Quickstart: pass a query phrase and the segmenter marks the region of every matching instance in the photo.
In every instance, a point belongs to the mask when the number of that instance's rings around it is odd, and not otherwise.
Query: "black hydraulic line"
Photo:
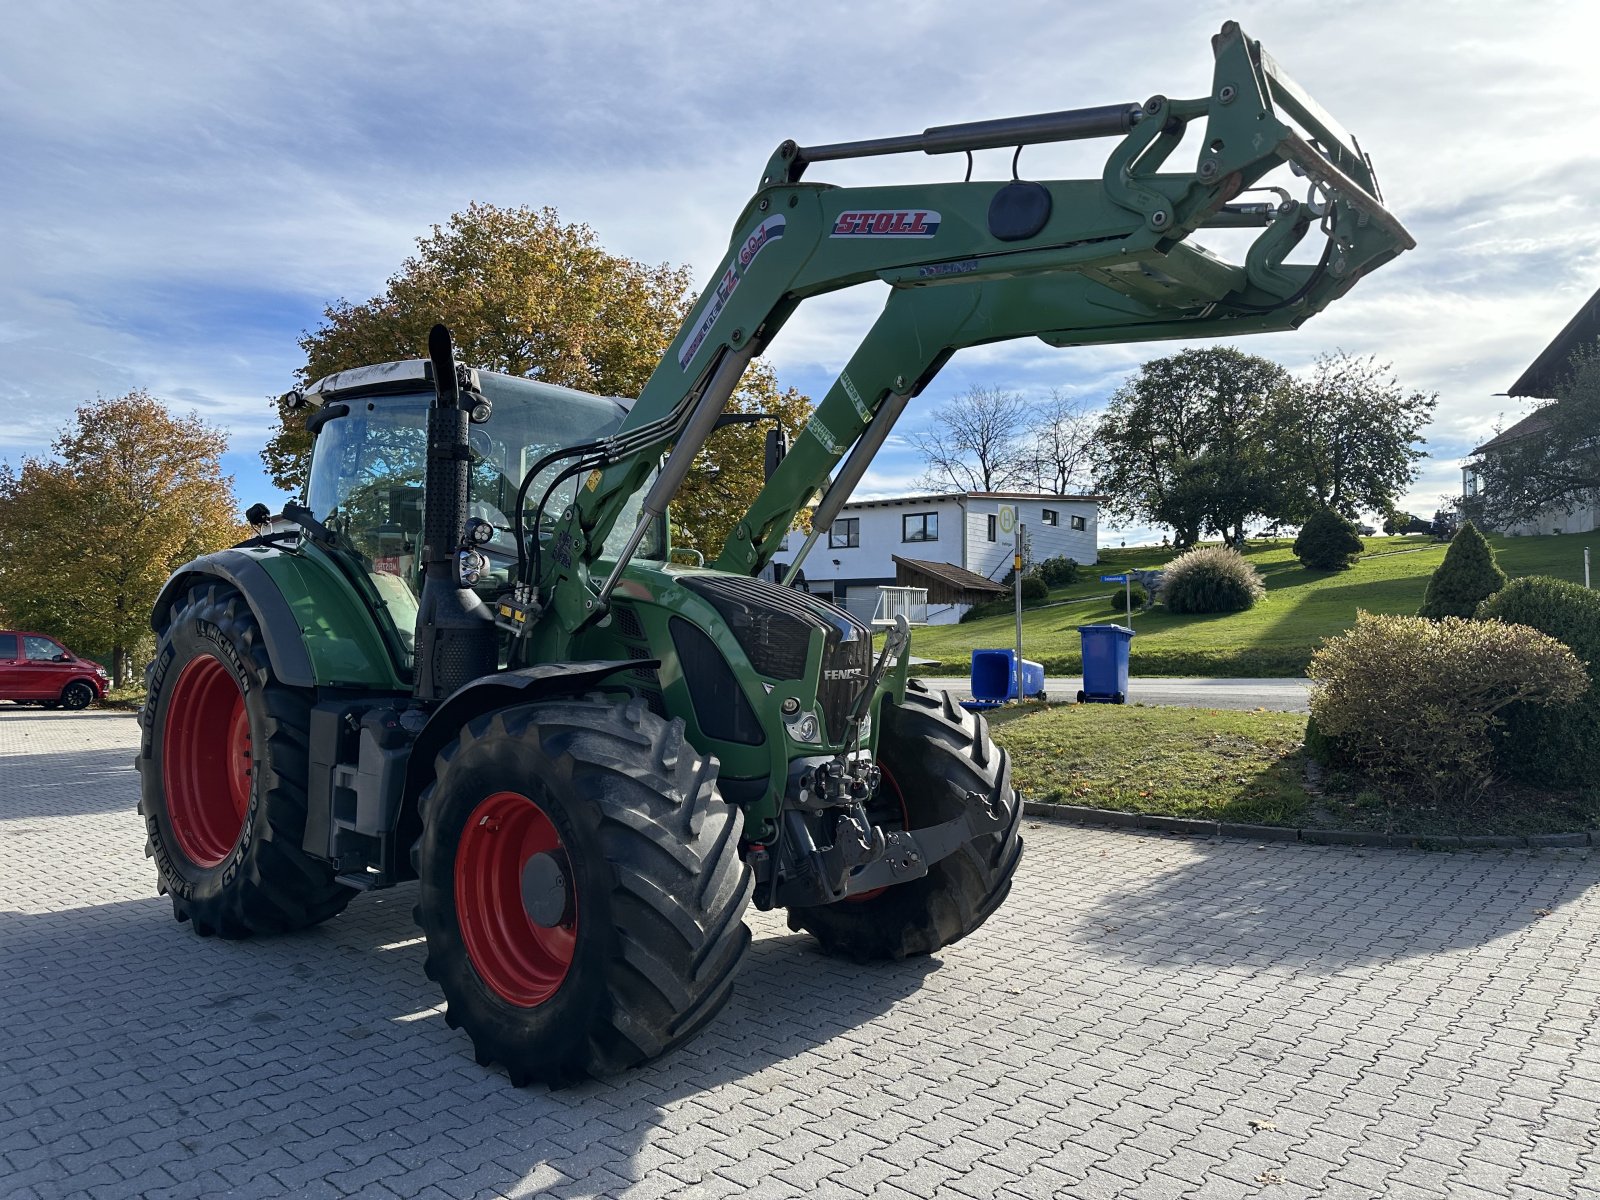
[[[1334,243],[1331,237],[1327,240],[1322,255],[1304,284],[1293,294],[1272,304],[1258,305],[1241,301],[1225,300],[1221,303],[1248,313],[1263,314],[1274,312],[1299,303],[1322,278],[1329,264]]]
[[[807,163],[912,152],[931,154],[953,153],[1030,144],[1120,136],[1130,131],[1142,112],[1142,105],[1130,103],[1110,105],[928,128],[919,134],[797,148],[796,163]]]

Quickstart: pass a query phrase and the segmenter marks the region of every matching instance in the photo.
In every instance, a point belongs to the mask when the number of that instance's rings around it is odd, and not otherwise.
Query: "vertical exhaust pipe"
[[[460,580],[459,561],[468,513],[470,464],[469,414],[461,404],[461,390],[450,332],[443,324],[435,324],[427,339],[436,399],[428,411],[423,523],[423,581],[415,631],[414,693],[419,700],[441,700],[471,680],[498,669],[497,636],[492,613],[477,594]]]

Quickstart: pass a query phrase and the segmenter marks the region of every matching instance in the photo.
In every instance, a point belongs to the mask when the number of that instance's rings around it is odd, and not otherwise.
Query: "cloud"
[[[286,387],[301,359],[295,340],[332,300],[373,296],[429,227],[472,202],[555,204],[566,218],[590,222],[609,249],[649,261],[687,262],[708,278],[772,149],[787,136],[809,143],[919,131],[926,126],[1079,105],[1201,94],[1210,83],[1208,40],[1222,16],[1176,0],[1154,0],[1130,23],[1124,10],[1021,0],[973,8],[951,0],[876,12],[837,2],[766,12],[720,0],[694,5],[481,1],[441,11],[409,0],[345,7],[299,2],[250,7],[84,0],[11,12],[0,54],[0,139],[10,166],[0,200],[8,269],[0,274],[0,458],[40,451],[78,403],[141,385],[230,429],[235,463],[248,464],[270,428],[265,397]],[[1445,487],[1456,458],[1511,408],[1497,397],[1600,282],[1600,233],[1586,217],[1600,183],[1600,148],[1577,135],[1597,25],[1589,5],[1548,3],[1517,14],[1490,2],[1451,5],[1447,18],[1421,5],[1247,7],[1246,27],[1371,151],[1390,202],[1420,244],[1299,331],[1238,342],[1298,369],[1334,347],[1393,361],[1404,384],[1441,393],[1425,488]],[[1054,350],[1026,341],[964,351],[904,417],[903,433],[917,429],[935,403],[974,384],[1102,398],[1141,361],[1181,343]],[[783,379],[817,396],[827,388],[883,305],[883,287],[872,285],[804,304],[769,352]],[[809,177],[844,184],[952,180],[965,166],[957,158],[914,155],[813,168]],[[1034,177],[1098,174],[1105,144],[1029,148],[1021,169]],[[894,441],[869,477],[889,484],[921,473]],[[1009,154],[979,155],[979,176],[1004,177]]]

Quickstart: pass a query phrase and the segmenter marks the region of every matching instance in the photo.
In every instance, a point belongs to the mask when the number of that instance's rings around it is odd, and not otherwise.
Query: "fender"
[[[178,568],[163,587],[153,606],[150,624],[153,631],[159,633],[164,626],[171,610],[189,586],[206,576],[216,577],[236,587],[244,596],[259,624],[272,667],[279,680],[288,685],[309,688],[316,685],[311,659],[293,611],[258,556],[238,549],[229,549],[202,556]]]
[[[342,570],[314,545],[293,549],[244,545],[202,556],[178,569],[163,588],[152,611],[152,628],[159,630],[187,587],[209,575],[238,587],[260,624],[273,670],[281,681],[292,686],[357,688],[385,693],[410,693],[410,683],[374,617],[371,599],[362,595]]]
[[[543,664],[482,676],[462,686],[434,710],[413,744],[407,766],[406,790],[397,825],[397,860],[409,863],[406,853],[422,831],[418,802],[424,789],[433,781],[436,757],[468,722],[488,712],[547,699],[577,696],[599,687],[605,679],[624,670],[658,667],[659,659],[631,659],[627,660],[589,660]]]

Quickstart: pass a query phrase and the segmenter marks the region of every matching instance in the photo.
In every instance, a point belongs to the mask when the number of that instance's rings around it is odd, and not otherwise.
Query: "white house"
[[[1001,531],[1000,509],[1004,504],[1014,506],[1025,529],[1029,559],[1035,564],[1060,555],[1085,565],[1097,563],[1098,496],[1069,496],[1016,492],[959,492],[848,502],[830,529],[819,539],[801,567],[809,591],[831,598],[864,620],[870,620],[877,606],[880,588],[898,583],[930,587],[929,624],[954,623],[973,601],[984,598],[969,588],[964,599],[955,599],[949,571],[926,583],[914,563],[947,564],[996,583],[1010,570],[1014,538]]]

